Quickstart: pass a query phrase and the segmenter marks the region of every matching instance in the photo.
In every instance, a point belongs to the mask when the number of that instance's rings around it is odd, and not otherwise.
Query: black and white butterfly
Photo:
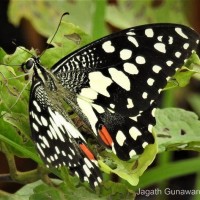
[[[84,122],[92,130],[94,135],[100,143],[109,148],[122,160],[128,160],[133,156],[142,153],[147,145],[154,143],[154,138],[152,134],[152,128],[155,124],[155,102],[170,77],[174,75],[175,71],[183,65],[185,60],[190,56],[193,50],[196,50],[199,42],[199,35],[191,29],[185,26],[176,24],[150,24],[131,28],[109,35],[91,43],[86,46],[81,48],[59,60],[50,70],[45,69],[41,64],[39,58],[35,57],[29,58],[25,64],[26,70],[33,70],[32,82],[29,105],[30,121],[32,135],[39,153],[47,166],[52,166],[57,167],[65,165],[83,181],[88,181],[92,187],[98,186],[102,181],[102,177],[95,157],[91,150],[87,147],[87,143],[85,139],[68,115],[63,106],[66,102],[71,107]]]

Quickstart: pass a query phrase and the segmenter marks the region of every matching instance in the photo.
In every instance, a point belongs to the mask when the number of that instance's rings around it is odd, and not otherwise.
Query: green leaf
[[[123,161],[121,160],[115,155],[111,152],[111,153],[104,151],[106,152],[101,153],[102,158],[99,160],[99,164],[102,170],[107,173],[114,173],[116,174],[120,177],[125,180],[130,184],[134,186],[138,184],[139,180],[139,178],[153,161],[157,152],[157,144],[155,143],[152,145],[148,145],[145,149],[144,153],[140,156],[132,159],[129,161]]]
[[[123,183],[125,182],[119,183],[121,182],[104,181],[103,186],[105,187],[101,188],[101,194],[104,196],[108,196],[108,198],[106,199],[118,200],[120,199],[133,200],[135,196],[135,192],[132,191],[132,189],[128,188],[126,184]]]
[[[199,172],[200,161],[199,157],[197,158],[193,158],[185,160],[178,161],[170,163],[165,164],[160,166],[157,166],[145,172],[143,176],[141,178],[139,185],[138,184],[135,188],[135,191],[140,188],[145,188],[153,185],[163,181],[182,176],[192,174]]]
[[[11,195],[6,198],[3,199],[6,200],[25,200],[30,199],[35,193],[35,189],[36,191],[37,187],[41,187],[45,186],[49,187],[49,191],[54,191],[54,188],[50,187],[45,184],[40,180],[29,184],[27,184],[21,188],[14,194]],[[56,184],[60,184],[62,182],[59,180],[53,179],[52,181]],[[62,198],[57,198],[60,199]],[[46,199],[48,199],[47,197]],[[49,199],[51,199],[50,197]]]
[[[28,116],[20,113],[21,114],[17,113],[13,113],[12,115],[10,114],[4,114],[3,117],[4,121],[5,121],[15,127],[19,130],[21,135],[23,135],[24,139],[26,140],[30,140],[30,135],[29,137],[30,131],[30,127],[28,123],[27,124],[28,118]]]
[[[200,60],[197,54],[195,53],[193,53],[187,60],[184,66],[177,71],[172,80],[170,80],[164,90],[165,90],[177,87],[184,87],[189,84],[190,80],[194,74],[198,73],[199,75],[200,73]]]
[[[200,151],[200,121],[195,113],[176,108],[168,108],[164,109],[158,109],[156,113],[156,123],[155,130],[157,137],[159,152],[161,152],[169,150],[189,150]]]
[[[0,46],[0,64],[4,63],[3,62],[3,59],[6,54],[6,53]]]
[[[54,45],[54,48],[47,49],[41,58],[42,65],[48,68],[52,67],[53,65],[54,64],[60,60],[60,59],[79,48],[91,42],[91,37],[84,32],[77,26],[71,23],[62,22],[60,27],[58,31],[51,44]],[[50,38],[49,37],[48,42],[50,42],[52,38]],[[77,39],[78,37],[78,41],[77,43]]]
[[[34,149],[33,143],[30,139],[30,129],[28,123],[28,117],[27,113],[28,109],[28,94],[27,87],[25,87],[26,83],[24,79],[24,72],[23,76],[19,76],[23,74],[19,71],[19,67],[23,60],[21,59],[26,59],[31,56],[27,52],[20,48],[17,48],[16,52],[11,55],[5,55],[2,59],[6,65],[0,65],[0,81],[1,85],[0,94],[0,112],[1,110],[0,127],[1,131],[0,134],[2,140],[7,143],[11,145],[9,149],[13,154],[22,157],[26,157],[23,150],[33,151]],[[23,148],[15,148],[19,145]],[[12,67],[8,65],[17,65]],[[8,138],[7,142],[4,137]],[[11,143],[8,142],[11,141]]]
[[[6,137],[2,135],[0,135],[0,141],[4,142],[4,143],[8,144],[18,151],[22,153],[24,156],[24,157],[33,159],[35,161],[40,164],[44,164],[43,163],[36,153],[33,152],[25,148],[21,145],[15,142],[14,142]]]
[[[117,4],[109,4],[107,9],[106,18],[107,22],[116,27],[122,29],[138,25],[150,23],[159,23],[163,22],[174,23],[180,23],[182,24],[186,22],[186,20],[184,14],[182,10],[184,6],[182,1],[178,1],[170,0],[164,1],[156,6],[157,5],[153,5],[153,1],[151,0],[139,1],[118,0]],[[167,15],[166,15],[162,13],[171,13]]]
[[[4,127],[5,127],[6,122],[10,124],[12,126],[6,126],[8,127],[3,129],[0,135],[5,136],[7,139],[12,141],[12,144],[6,141],[9,144],[13,147],[12,149],[12,153],[20,157],[28,157],[30,156],[26,154],[26,150],[33,152],[37,155],[33,142],[30,137],[30,128],[28,122],[27,124],[28,118],[28,117],[22,114],[13,113],[12,115],[8,113],[7,113],[3,115],[4,125]],[[18,149],[18,145],[20,145],[24,147],[22,148]],[[11,127],[15,127],[16,129],[12,129]],[[17,129],[17,133],[16,132]]]
[[[79,199],[92,200],[105,200],[108,198],[104,197],[100,197],[94,192],[88,190],[83,187],[80,187],[75,190],[68,187],[61,181],[56,179],[52,179],[54,186],[50,186],[46,184],[41,181],[37,181],[33,183],[29,184],[28,184],[23,187],[13,195],[9,196],[11,197],[6,199],[9,200],[13,200],[17,199],[24,200],[30,199],[31,200],[50,200],[54,199],[71,200]]]
[[[30,21],[33,26],[38,32],[44,36],[49,37],[49,35],[54,33],[57,27],[59,20],[63,13],[68,12],[71,14],[63,18],[64,21],[70,21],[82,27],[86,31],[91,33],[92,27],[93,9],[95,2],[91,0],[83,1],[40,1],[28,0],[30,1],[12,1],[9,5],[8,14],[10,22],[14,24],[15,26],[19,26],[19,24],[22,18],[25,18]],[[79,13],[81,9],[81,14]]]
[[[57,189],[59,188],[53,187],[52,187],[43,183],[42,183],[40,184],[34,188],[33,189],[34,193],[28,198],[31,200],[45,200],[43,199],[47,200],[50,199],[48,200],[55,199],[66,199],[62,197],[64,197],[64,194],[61,193],[63,192]]]

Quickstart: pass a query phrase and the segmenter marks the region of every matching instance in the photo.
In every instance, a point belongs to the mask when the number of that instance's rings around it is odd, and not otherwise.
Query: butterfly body
[[[143,153],[146,145],[154,143],[154,138],[152,134],[152,128],[155,124],[155,116],[156,100],[169,79],[191,54],[193,50],[197,49],[199,41],[199,36],[192,30],[185,26],[174,24],[151,24],[127,29],[120,32],[109,35],[75,51],[60,60],[48,71],[40,64],[39,59],[34,57],[28,60],[26,64],[28,70],[33,68],[33,74],[29,106],[31,130],[38,150],[45,163],[49,166],[57,166],[67,165],[72,172],[81,178],[81,180],[89,182],[91,186],[97,186],[102,180],[96,159],[92,152],[87,146],[87,142],[63,108],[63,104],[67,103],[79,116],[88,126],[92,131],[94,136],[100,143],[109,148],[122,160],[128,160],[135,155]]]

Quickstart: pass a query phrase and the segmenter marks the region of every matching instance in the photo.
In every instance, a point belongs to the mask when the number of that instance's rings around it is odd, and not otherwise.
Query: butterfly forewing
[[[119,157],[124,160],[130,159],[133,155],[142,153],[146,145],[154,142],[152,134],[152,126],[156,124],[154,115],[155,111],[155,101],[161,91],[165,86],[170,77],[174,75],[175,71],[183,65],[186,58],[196,49],[199,42],[199,36],[191,29],[182,25],[172,24],[151,24],[127,29],[102,38],[76,51],[65,57],[53,66],[51,70],[55,76],[66,89],[77,93],[77,104],[96,136],[102,142],[108,147],[112,148],[113,152]]]
[[[89,182],[92,187],[97,186],[101,181],[101,174],[99,170],[97,162],[92,152],[87,148],[86,142],[84,138],[74,125],[68,116],[65,110],[60,109],[60,103],[57,102],[63,102],[59,97],[57,86],[53,80],[50,74],[44,70],[35,59],[35,73],[32,79],[32,85],[30,95],[29,112],[30,110],[30,124],[33,138],[36,143],[36,146],[41,156],[45,163],[48,167],[55,166],[53,167],[68,166],[71,172],[79,177],[83,181]]]
[[[181,25],[167,24],[154,24],[148,25],[140,26],[122,31],[105,37],[94,42],[62,59],[50,69],[62,83],[62,85],[87,98],[91,99],[96,103],[105,107],[110,108],[124,115],[137,115],[139,111],[143,111],[149,107],[151,102],[155,100],[161,89],[163,89],[167,82],[167,78],[171,76],[175,73],[175,69],[182,66],[185,60],[197,46],[197,41],[199,37],[195,32],[187,27]]]

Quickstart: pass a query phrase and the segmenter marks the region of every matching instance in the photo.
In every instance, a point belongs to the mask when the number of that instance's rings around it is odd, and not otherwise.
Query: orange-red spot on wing
[[[99,135],[102,140],[107,146],[111,146],[113,142],[113,141],[106,127],[104,126],[102,126],[100,130],[99,128]]]
[[[82,144],[79,145],[81,149],[85,154],[88,158],[89,159],[91,160],[95,160],[94,156],[90,150],[88,149],[86,145]]]

